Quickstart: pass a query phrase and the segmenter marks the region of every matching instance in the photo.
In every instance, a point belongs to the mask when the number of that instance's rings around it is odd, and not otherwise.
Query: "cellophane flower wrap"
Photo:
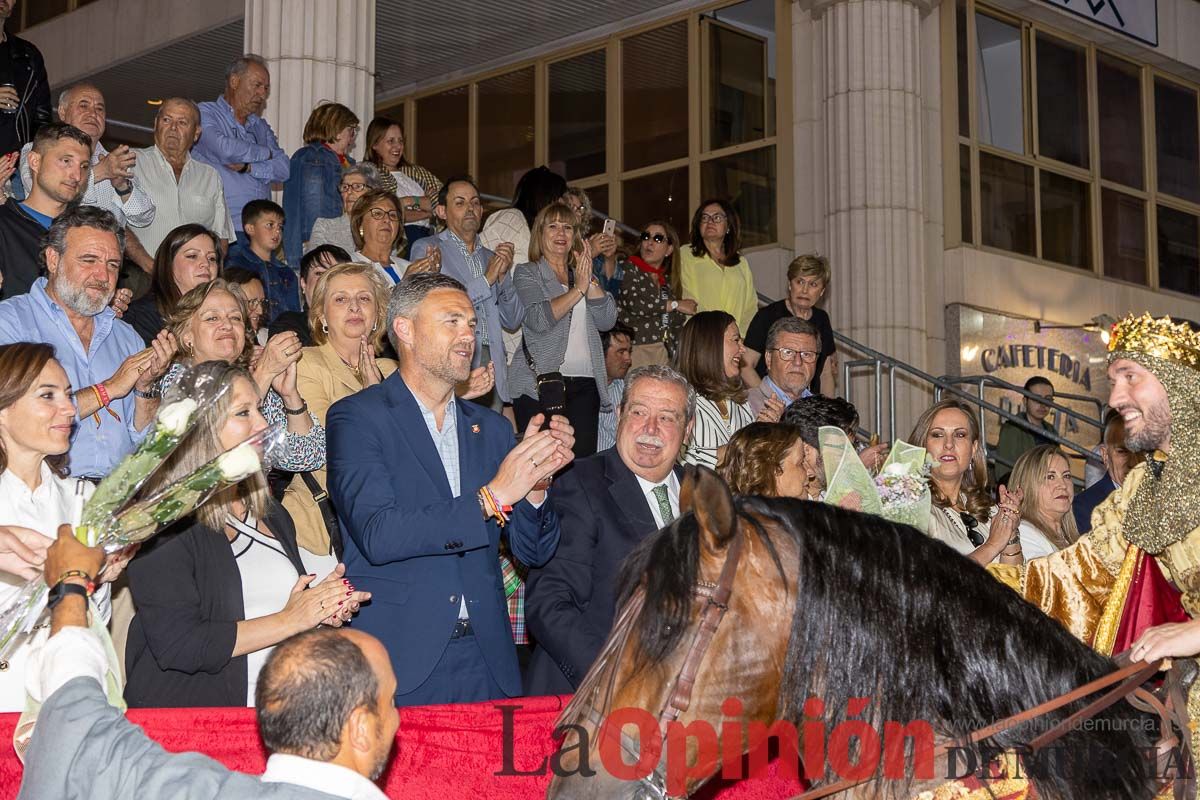
[[[860,459],[851,439],[840,428],[826,426],[819,428],[818,437],[826,478],[825,502],[879,516],[894,522],[912,526],[926,533],[930,522],[931,496],[929,485],[929,468],[926,462],[926,450],[897,440],[878,475],[872,476]]]

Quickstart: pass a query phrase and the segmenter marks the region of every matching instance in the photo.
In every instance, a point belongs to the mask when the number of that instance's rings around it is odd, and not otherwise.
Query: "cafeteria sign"
[[[1157,0],[1044,0],[1045,2],[1122,34],[1156,47],[1158,46]]]

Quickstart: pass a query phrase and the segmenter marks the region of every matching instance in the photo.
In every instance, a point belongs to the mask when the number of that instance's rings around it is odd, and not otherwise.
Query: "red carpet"
[[[409,800],[445,800],[462,797],[486,797],[492,800],[543,797],[551,775],[497,776],[504,769],[503,714],[494,703],[470,705],[438,706],[402,709],[396,747],[390,768],[381,782],[389,796]],[[200,751],[236,770],[257,774],[264,769],[265,755],[258,737],[253,709],[132,709],[127,716],[170,751]],[[503,704],[522,707],[513,713],[512,764],[518,772],[536,769],[554,749],[550,734],[562,703],[561,698],[541,697],[510,700]],[[728,800],[774,800],[792,797],[801,791],[800,784],[776,775],[773,763],[767,776],[710,788],[698,796]],[[10,746],[18,714],[0,714],[0,799],[15,798],[20,784],[21,766]]]

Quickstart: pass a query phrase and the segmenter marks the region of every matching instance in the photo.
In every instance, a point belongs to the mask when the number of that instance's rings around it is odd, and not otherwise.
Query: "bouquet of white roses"
[[[846,433],[840,428],[825,426],[819,429],[818,436],[826,477],[825,502],[883,517],[891,521],[909,525],[926,533],[930,522],[931,495],[928,482],[929,474],[925,450],[897,440],[879,474],[873,477],[862,463]]]

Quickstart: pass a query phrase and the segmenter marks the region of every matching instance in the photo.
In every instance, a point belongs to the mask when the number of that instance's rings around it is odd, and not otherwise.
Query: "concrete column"
[[[922,49],[939,46],[936,37],[923,41],[921,20],[937,0],[801,0],[801,8],[811,11],[813,51],[824,53],[820,63],[813,65],[814,104],[821,120],[825,182],[823,196],[824,248],[834,272],[829,306],[835,329],[871,347],[924,369],[927,363],[928,314],[927,259],[942,254],[926,252],[925,137],[941,135],[922,120]],[[928,399],[922,391],[897,381],[897,434],[902,435]],[[873,408],[868,384],[856,382],[852,396],[868,425]]]
[[[353,155],[356,159],[361,156],[366,127],[374,115],[375,28],[375,0],[245,0],[245,47],[247,52],[257,53],[267,61],[272,79],[272,92],[265,115],[284,149],[289,155],[302,145],[303,128],[311,110],[322,102],[331,101],[344,104],[357,114],[361,122],[361,131]]]

